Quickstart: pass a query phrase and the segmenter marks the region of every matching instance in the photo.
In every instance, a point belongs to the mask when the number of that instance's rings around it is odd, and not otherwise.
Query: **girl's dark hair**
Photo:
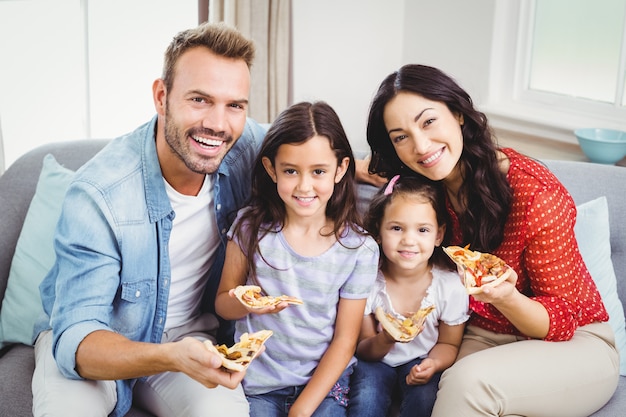
[[[351,147],[338,115],[326,102],[303,102],[290,106],[279,115],[268,130],[255,161],[252,173],[252,190],[248,208],[243,212],[232,233],[238,238],[247,257],[250,274],[255,277],[256,269],[253,261],[255,252],[260,254],[258,243],[266,234],[283,227],[286,214],[285,206],[278,193],[276,185],[265,169],[262,160],[266,156],[273,165],[280,146],[286,144],[301,144],[316,136],[322,136],[328,139],[339,166],[345,157],[349,157],[349,164],[346,172],[341,181],[335,184],[333,193],[326,207],[326,216],[333,221],[334,227],[330,234],[334,234],[339,242],[344,227],[349,227],[361,235],[365,233],[361,227],[362,222],[356,208],[355,163]]]
[[[463,235],[463,245],[469,244],[476,250],[487,252],[495,250],[502,242],[505,224],[509,213],[512,201],[512,192],[505,175],[500,170],[497,153],[498,146],[489,126],[486,115],[474,108],[471,98],[453,79],[438,69],[424,65],[408,64],[386,77],[380,86],[370,106],[367,129],[367,137],[372,153],[369,169],[371,173],[377,173],[389,178],[396,174],[414,173],[399,159],[388,134],[383,117],[384,110],[388,102],[401,91],[417,94],[429,100],[444,103],[453,114],[462,116],[464,121],[461,127],[463,136],[463,150],[458,164],[464,179],[458,195],[458,201],[466,202],[465,210],[459,217]]]
[[[405,175],[401,175],[393,186],[392,191],[386,195],[385,193],[387,186],[380,189],[372,199],[368,210],[365,216],[364,225],[366,230],[380,243],[381,230],[380,230],[386,207],[394,200],[399,197],[417,198],[431,205],[436,214],[436,219],[439,226],[445,225],[446,227],[444,238],[439,247],[436,247],[431,258],[432,263],[446,269],[455,269],[454,265],[450,259],[442,250],[441,246],[447,246],[450,240],[451,232],[449,225],[449,218],[445,202],[445,192],[441,183],[430,180],[424,177],[413,174],[412,176]],[[380,263],[383,267],[387,261],[381,249]]]

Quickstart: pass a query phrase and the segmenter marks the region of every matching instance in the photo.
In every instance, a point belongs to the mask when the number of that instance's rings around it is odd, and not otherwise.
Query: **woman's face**
[[[386,104],[383,115],[385,126],[399,159],[410,169],[432,180],[444,180],[452,175],[462,153],[463,145],[463,138],[461,128],[463,121],[462,116],[453,114],[444,103],[427,99],[417,94],[406,92],[400,92]]]

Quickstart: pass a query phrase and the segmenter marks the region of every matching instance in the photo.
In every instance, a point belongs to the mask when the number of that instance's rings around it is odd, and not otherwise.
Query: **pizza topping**
[[[378,306],[375,312],[375,316],[382,326],[396,341],[403,342],[409,342],[415,338],[422,331],[427,316],[435,309],[435,305],[431,305],[421,309],[417,312],[406,318],[400,318],[393,314],[384,311],[382,307]]]
[[[222,366],[228,370],[239,371],[245,370],[251,362],[259,353],[264,343],[273,333],[271,330],[263,330],[253,333],[245,333],[241,335],[240,340],[230,348],[225,345],[214,345],[208,340],[204,342],[206,347],[215,353],[219,354],[222,358]]]
[[[511,271],[509,266],[500,258],[492,254],[469,250],[469,244],[464,247],[452,246],[443,248],[445,253],[458,265],[463,269],[465,285],[469,293],[476,293],[481,291],[478,288],[490,283],[494,286],[505,280]]]
[[[235,288],[234,292],[236,297],[246,306],[250,308],[261,308],[276,305],[282,302],[299,305],[303,304],[302,300],[295,297],[285,295],[275,296],[262,296],[262,290],[259,286],[251,285],[242,285]]]

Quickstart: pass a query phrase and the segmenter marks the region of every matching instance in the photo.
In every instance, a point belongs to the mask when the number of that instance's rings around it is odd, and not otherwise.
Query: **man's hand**
[[[172,344],[177,354],[177,361],[179,370],[195,380],[210,388],[213,388],[219,385],[232,389],[236,388],[245,375],[245,371],[239,372],[227,371],[221,367],[221,358],[216,354],[208,350],[201,341],[191,337],[187,337]]]
[[[364,183],[368,183],[377,187],[381,187],[387,183],[387,178],[383,177],[376,174],[370,174],[368,170],[369,164],[369,158],[364,159],[355,159],[356,177],[357,181]]]
[[[83,378],[98,380],[112,380],[136,378],[166,372],[181,372],[210,388],[220,385],[233,389],[240,383],[244,376],[245,372],[231,372],[224,370],[221,366],[221,358],[216,353],[209,351],[202,341],[192,337],[186,337],[177,342],[157,343],[134,342],[119,334],[105,330],[98,330],[87,335],[79,345],[76,356],[77,371]]]

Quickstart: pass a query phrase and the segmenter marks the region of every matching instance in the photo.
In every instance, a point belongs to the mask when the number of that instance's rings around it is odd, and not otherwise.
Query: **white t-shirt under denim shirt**
[[[171,267],[171,283],[167,311],[166,330],[186,324],[199,313],[199,308],[205,286],[205,274],[213,263],[214,256],[220,242],[213,206],[213,184],[212,177],[207,175],[197,196],[184,195],[178,192],[165,181],[166,191],[175,214],[168,247]]]

